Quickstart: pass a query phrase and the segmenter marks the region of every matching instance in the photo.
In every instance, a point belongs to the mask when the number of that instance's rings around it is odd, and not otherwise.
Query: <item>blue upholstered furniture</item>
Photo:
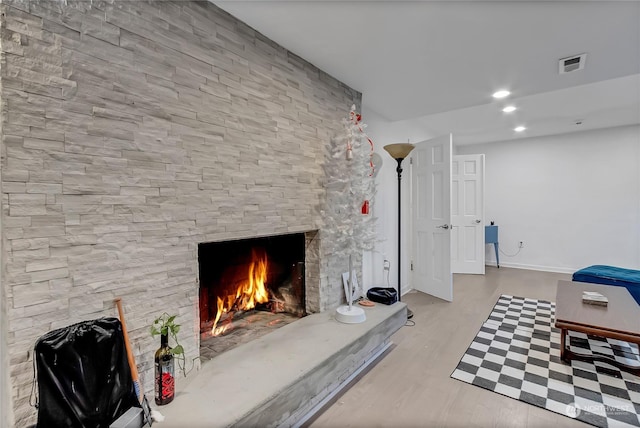
[[[577,271],[573,274],[572,281],[601,284],[626,287],[629,292],[634,299],[640,306],[640,270],[636,270],[604,265],[593,265]]]

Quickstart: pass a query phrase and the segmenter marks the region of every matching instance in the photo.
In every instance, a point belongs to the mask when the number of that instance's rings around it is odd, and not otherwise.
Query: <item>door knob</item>
[[[447,228],[448,230],[450,226],[448,224],[444,224],[444,225],[437,226],[437,228],[442,228],[446,230]]]
[[[477,224],[481,223],[481,220],[480,219],[476,219],[475,222]]]

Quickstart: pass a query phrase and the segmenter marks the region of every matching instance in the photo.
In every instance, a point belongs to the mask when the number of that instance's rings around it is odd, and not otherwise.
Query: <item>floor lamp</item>
[[[398,301],[401,301],[401,226],[402,222],[401,215],[401,190],[402,162],[415,147],[413,144],[407,143],[398,143],[384,146],[383,148],[397,161],[397,167],[396,169],[398,181],[398,280],[397,284],[398,292]],[[407,318],[409,319],[413,317],[413,312],[407,308]]]

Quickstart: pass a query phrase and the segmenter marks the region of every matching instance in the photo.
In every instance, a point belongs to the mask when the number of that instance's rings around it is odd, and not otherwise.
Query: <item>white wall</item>
[[[397,284],[398,261],[397,256],[398,249],[397,244],[398,225],[397,214],[397,175],[396,171],[397,163],[382,147],[388,144],[409,142],[414,143],[428,139],[432,137],[427,130],[406,121],[391,122],[365,106],[362,113],[363,121],[368,127],[364,130],[374,143],[374,151],[380,154],[383,160],[383,164],[376,176],[377,194],[372,214],[377,217],[377,230],[380,241],[373,252],[364,255],[363,266],[363,285],[365,290],[375,286],[390,286],[395,288]],[[410,165],[406,159],[402,164],[402,214],[403,218],[402,243],[402,289],[403,293],[408,290],[408,259],[410,247],[408,223],[410,211],[409,199],[410,195]],[[387,258],[391,263],[391,268],[389,272],[389,280],[387,285],[387,273],[383,271],[383,262]],[[364,93],[363,98],[367,99]]]
[[[499,227],[501,249],[508,254],[516,254],[518,241],[524,241],[524,248],[514,257],[500,253],[501,266],[569,273],[592,264],[607,264],[640,269],[640,126],[630,126],[536,138],[521,139],[503,142],[455,147],[456,154],[484,153],[486,157],[485,221],[494,220]],[[391,122],[363,106],[363,121],[368,125],[366,131],[375,143],[375,151],[382,156],[384,163],[376,178],[377,192],[373,213],[377,218],[377,232],[381,240],[371,254],[365,254],[363,266],[363,282],[365,290],[373,286],[387,286],[387,276],[383,269],[383,259],[391,260],[389,286],[397,287],[397,189],[396,162],[382,149],[385,144],[409,141],[415,143],[434,137],[429,131],[407,121]],[[409,228],[403,227],[402,280],[403,291],[408,290]],[[403,217],[406,225],[410,215],[409,194],[410,165],[405,161],[403,165]],[[487,263],[495,265],[493,246],[486,246]]]
[[[524,241],[524,247],[519,254],[510,257],[500,254],[501,266],[563,272],[568,272],[593,264],[605,264],[640,269],[640,126],[628,126],[595,131],[580,132],[549,137],[523,139],[479,145],[460,146],[455,149],[457,154],[485,153],[486,157],[485,221],[494,220],[499,227],[499,239],[502,250],[509,254],[516,253],[518,241]],[[486,246],[487,263],[496,264],[492,246]]]

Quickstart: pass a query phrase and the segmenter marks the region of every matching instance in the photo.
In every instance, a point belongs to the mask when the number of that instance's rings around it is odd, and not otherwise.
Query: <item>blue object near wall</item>
[[[572,280],[576,282],[582,282],[625,287],[640,306],[640,270],[635,270],[605,265],[593,265],[576,271],[573,275]]]
[[[496,261],[498,269],[499,265],[498,230],[498,225],[491,225],[489,226],[485,226],[485,244],[493,244],[496,256]]]

